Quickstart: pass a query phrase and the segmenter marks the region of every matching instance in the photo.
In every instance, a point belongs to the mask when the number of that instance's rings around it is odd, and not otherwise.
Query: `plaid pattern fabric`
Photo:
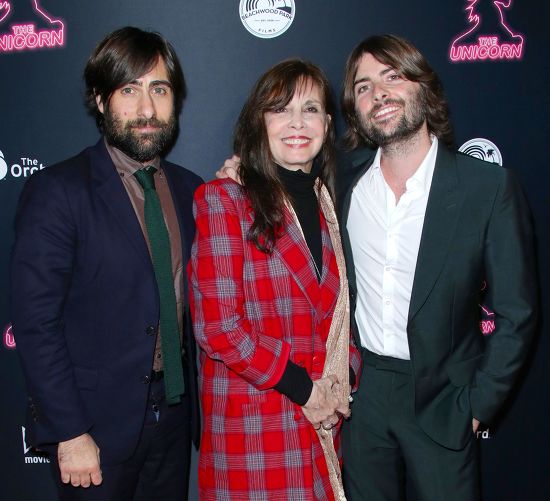
[[[323,451],[316,433],[298,406],[272,388],[279,380],[289,359],[305,368],[314,380],[321,377],[325,360],[325,344],[339,288],[338,270],[325,220],[321,217],[323,254],[322,280],[319,284],[308,248],[298,225],[287,210],[285,234],[278,240],[272,256],[261,252],[245,238],[253,220],[250,206],[240,186],[229,180],[216,180],[201,186],[195,194],[196,234],[189,267],[191,293],[190,298],[196,339],[202,349],[200,378],[203,425],[199,463],[199,489],[202,500],[334,500]],[[355,372],[359,374],[360,358],[356,348],[350,347],[350,362]]]

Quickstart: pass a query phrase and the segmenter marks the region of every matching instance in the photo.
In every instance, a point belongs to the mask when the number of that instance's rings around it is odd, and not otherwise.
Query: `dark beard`
[[[421,90],[419,90],[409,103],[408,110],[404,100],[400,99],[388,99],[382,103],[374,107],[369,114],[368,119],[362,118],[361,121],[362,132],[367,138],[379,147],[384,147],[411,138],[420,130],[426,119],[426,113],[425,108],[426,104]],[[395,128],[388,133],[374,125],[371,121],[374,116],[381,108],[388,104],[395,104],[401,106],[405,111]]]
[[[123,125],[121,120],[118,116],[111,114],[109,110],[105,110],[104,117],[103,131],[108,143],[121,151],[131,158],[141,163],[153,160],[167,150],[172,144],[175,138],[177,129],[177,122],[174,114],[165,122],[155,118],[147,119],[141,118],[129,121]],[[133,130],[134,127],[143,127],[148,126],[158,127],[158,131],[148,134],[139,134]]]

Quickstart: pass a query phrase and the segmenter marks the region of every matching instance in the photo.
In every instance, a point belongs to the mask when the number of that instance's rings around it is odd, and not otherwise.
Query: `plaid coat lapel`
[[[285,231],[281,237],[277,240],[273,253],[276,256],[280,259],[291,274],[302,291],[314,309],[315,309],[320,297],[320,289],[316,274],[314,262],[296,217],[287,206],[285,209]]]

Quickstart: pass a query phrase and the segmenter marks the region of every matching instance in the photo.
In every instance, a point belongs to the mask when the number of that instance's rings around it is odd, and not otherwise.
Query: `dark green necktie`
[[[153,174],[157,170],[153,167],[146,167],[135,172],[136,177],[144,191],[144,215],[151,252],[153,265],[159,293],[160,304],[161,349],[163,358],[166,399],[168,404],[178,403],[185,389],[181,356],[179,329],[177,314],[169,235],[166,226],[159,198],[155,188]]]

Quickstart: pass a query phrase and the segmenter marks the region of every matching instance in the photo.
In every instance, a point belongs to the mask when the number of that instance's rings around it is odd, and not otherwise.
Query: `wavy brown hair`
[[[424,56],[408,40],[389,34],[369,37],[363,41],[354,48],[347,61],[342,93],[342,109],[348,128],[344,138],[345,145],[351,150],[363,145],[374,147],[379,146],[366,136],[362,127],[361,120],[355,107],[354,83],[359,63],[363,55],[369,53],[379,62],[392,68],[401,75],[408,80],[419,83],[426,107],[426,117],[428,130],[451,149],[454,145],[454,141],[448,106],[441,81]]]
[[[310,86],[318,86],[325,112],[333,117],[334,106],[328,81],[322,70],[311,63],[297,59],[288,59],[272,67],[257,81],[241,111],[235,130],[234,141],[234,151],[241,159],[239,175],[254,212],[254,221],[249,231],[248,237],[262,252],[271,253],[277,239],[284,230],[284,208],[287,195],[278,176],[277,167],[270,149],[265,120],[265,113],[287,106],[297,92],[302,92]],[[327,131],[323,145],[315,160],[320,163],[319,178],[334,199],[334,152],[335,134],[333,120],[329,120]]]
[[[107,106],[111,96],[115,90],[139,78],[150,71],[156,64],[160,56],[165,63],[174,98],[174,110],[177,118],[181,110],[186,92],[186,86],[182,70],[174,48],[160,33],[144,31],[138,28],[128,26],[117,30],[108,35],[96,46],[87,63],[84,72],[84,78],[86,86],[85,101],[89,112],[95,117],[98,126],[102,131],[104,115],[97,109],[96,96],[100,96],[102,102]]]

